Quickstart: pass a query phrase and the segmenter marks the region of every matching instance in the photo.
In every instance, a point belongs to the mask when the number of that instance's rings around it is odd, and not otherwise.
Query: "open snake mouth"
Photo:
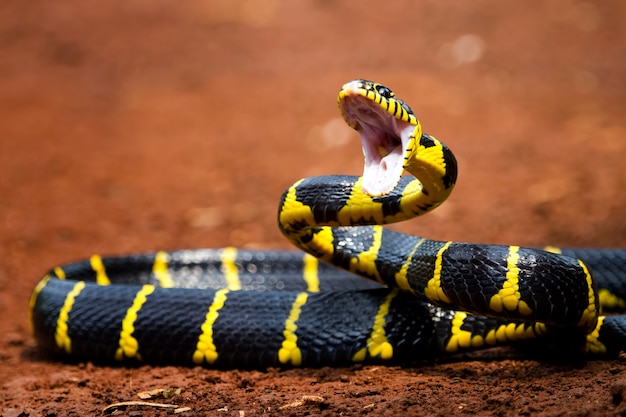
[[[359,132],[365,159],[362,183],[363,191],[372,196],[379,196],[387,194],[396,186],[404,170],[404,163],[408,145],[416,126],[396,118],[372,98],[365,97],[361,94],[364,90],[363,81],[357,80],[345,84],[342,89],[343,99],[339,101],[339,106],[344,119],[348,124]],[[388,99],[381,95],[383,100]]]

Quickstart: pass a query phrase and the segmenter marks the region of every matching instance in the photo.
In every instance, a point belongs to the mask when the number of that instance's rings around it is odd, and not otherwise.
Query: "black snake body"
[[[626,250],[539,250],[516,247],[433,241],[384,229],[379,225],[399,221],[431,211],[447,198],[457,178],[456,160],[448,148],[435,138],[425,134],[410,108],[386,87],[359,79],[343,86],[338,101],[344,120],[361,134],[365,158],[364,177],[330,176],[300,180],[285,191],[279,207],[279,226],[288,239],[306,252],[248,251],[231,248],[212,250],[187,250],[112,257],[99,257],[53,268],[36,286],[30,302],[31,327],[39,344],[45,349],[95,360],[236,367],[315,366],[370,361],[407,362],[558,333],[574,340],[581,354],[615,356],[626,346],[626,320],[621,316],[599,316],[600,308],[620,309],[625,307]],[[416,176],[401,176],[404,169]],[[326,264],[346,269],[349,274]]]

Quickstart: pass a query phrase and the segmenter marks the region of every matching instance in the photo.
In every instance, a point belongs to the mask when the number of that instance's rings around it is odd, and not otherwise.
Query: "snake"
[[[337,97],[339,110],[347,125],[359,132],[364,158],[362,176],[332,175],[301,179],[289,187],[281,197],[278,212],[278,228],[299,250],[251,250],[231,247],[152,252],[107,256],[93,255],[87,259],[55,266],[34,287],[29,306],[30,327],[40,348],[56,357],[117,364],[141,363],[236,368],[337,366],[358,363],[406,364],[508,344],[537,343],[540,349],[569,350],[582,357],[615,358],[626,347],[626,318],[616,313],[625,308],[626,251],[621,249],[540,248],[441,241],[408,235],[383,226],[429,213],[448,198],[457,180],[458,166],[453,152],[435,137],[424,133],[414,111],[387,86],[358,78],[343,85]]]

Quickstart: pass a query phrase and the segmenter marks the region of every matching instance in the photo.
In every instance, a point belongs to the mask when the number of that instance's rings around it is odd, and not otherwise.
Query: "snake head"
[[[388,194],[395,188],[404,170],[408,154],[412,148],[411,143],[415,137],[421,138],[421,126],[411,109],[388,88],[380,84],[364,80],[353,80],[343,85],[338,97],[338,105],[345,122],[360,133],[365,162],[362,180],[363,191],[370,196],[379,196]]]

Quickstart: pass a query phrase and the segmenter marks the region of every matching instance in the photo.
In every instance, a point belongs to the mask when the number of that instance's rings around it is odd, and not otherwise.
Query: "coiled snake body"
[[[442,142],[422,132],[421,125],[409,107],[384,85],[359,79],[343,85],[337,100],[344,120],[360,133],[365,157],[364,176],[330,176],[302,179],[286,190],[280,202],[278,220],[282,233],[304,252],[239,250],[234,248],[211,250],[188,250],[110,257],[93,255],[90,259],[53,268],[37,285],[29,302],[32,329],[41,348],[92,360],[237,367],[316,366],[369,361],[404,362],[556,334],[572,339],[581,354],[615,356],[626,346],[626,320],[621,316],[599,316],[600,306],[626,308],[623,280],[626,273],[626,252],[621,250],[540,250],[517,247],[434,241],[384,229],[381,225],[400,221],[428,212],[443,202],[451,192],[457,177],[456,158]],[[404,169],[414,176],[402,176]]]

